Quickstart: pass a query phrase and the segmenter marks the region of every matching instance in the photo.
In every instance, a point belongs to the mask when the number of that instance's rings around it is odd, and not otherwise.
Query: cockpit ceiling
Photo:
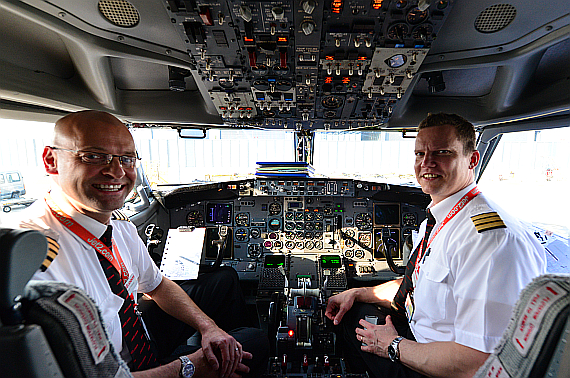
[[[47,2],[0,0],[0,117],[52,119],[54,115],[87,108],[106,110],[129,122],[144,124],[174,124],[188,126],[322,130],[412,128],[429,112],[458,112],[480,127],[500,122],[533,118],[548,123],[548,116],[570,116],[570,9],[567,0],[555,0],[545,3],[518,0],[500,4],[489,1],[364,0],[240,1],[175,0],[155,1],[131,0],[84,1],[58,0]]]

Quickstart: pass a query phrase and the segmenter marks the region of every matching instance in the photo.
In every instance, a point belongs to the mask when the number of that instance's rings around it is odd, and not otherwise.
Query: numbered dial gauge
[[[420,11],[418,7],[411,9],[408,13],[406,17],[406,20],[409,24],[414,25],[418,24],[422,22],[427,18],[428,14],[428,10]]]
[[[431,24],[425,23],[427,24],[420,25],[413,29],[412,36],[415,40],[420,41],[426,41],[430,39],[433,32],[433,27]]]
[[[250,231],[250,237],[254,239],[256,239],[260,237],[261,235],[261,233],[259,229],[257,228],[252,228]]]
[[[367,230],[371,228],[372,226],[372,216],[368,213],[359,213],[355,218],[355,224],[359,230]]]
[[[243,242],[248,240],[248,232],[246,229],[242,228],[238,228],[235,232],[235,240],[239,242]]]
[[[392,40],[402,41],[406,36],[409,32],[409,28],[407,24],[403,23],[399,23],[391,26],[389,28],[387,32],[387,36]]]
[[[268,209],[269,213],[269,215],[278,215],[281,213],[282,209],[282,208],[281,204],[277,202],[274,202],[270,204]]]
[[[204,218],[203,213],[197,210],[196,210],[188,212],[187,219],[186,218],[187,224],[188,226],[197,227],[203,227],[204,225]]]
[[[247,227],[249,224],[249,214],[245,213],[237,213],[235,217],[235,224],[236,226],[240,226]]]
[[[406,226],[416,226],[417,224],[417,217],[415,213],[405,213],[402,215],[403,225]]]

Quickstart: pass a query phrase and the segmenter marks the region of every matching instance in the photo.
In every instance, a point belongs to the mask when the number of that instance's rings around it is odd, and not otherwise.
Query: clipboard
[[[198,275],[205,236],[206,228],[182,227],[174,229],[169,229],[168,232],[160,268],[161,273],[166,277],[172,280],[181,280],[196,279]]]

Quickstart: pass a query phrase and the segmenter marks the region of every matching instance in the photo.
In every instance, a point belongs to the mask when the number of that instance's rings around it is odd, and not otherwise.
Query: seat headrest
[[[33,275],[39,268],[46,256],[48,247],[46,237],[38,231],[17,229],[0,228],[0,320],[5,324],[9,324],[13,311],[13,307],[17,303],[16,298],[22,294],[26,285]]]

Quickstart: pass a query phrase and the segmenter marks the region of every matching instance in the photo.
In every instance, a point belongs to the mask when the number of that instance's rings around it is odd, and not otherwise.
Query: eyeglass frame
[[[136,156],[126,155],[119,155],[107,153],[90,151],[75,150],[58,147],[52,146],[46,146],[53,150],[57,150],[71,152],[78,156],[80,158],[81,162],[85,164],[98,166],[108,165],[112,162],[113,158],[118,157],[121,167],[131,169],[137,167],[137,161],[143,160],[138,156],[138,151],[135,151]],[[91,162],[85,161],[83,156],[79,155],[83,153],[84,154],[93,154],[103,156],[105,156],[105,164],[99,164]],[[132,167],[123,163],[123,158],[134,159],[134,163]]]

